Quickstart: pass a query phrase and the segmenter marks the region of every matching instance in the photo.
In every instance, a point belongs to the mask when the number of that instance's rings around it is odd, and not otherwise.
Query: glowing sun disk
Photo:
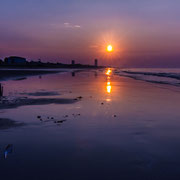
[[[106,50],[108,51],[106,52],[112,52],[113,50],[113,49],[112,45],[108,45]]]

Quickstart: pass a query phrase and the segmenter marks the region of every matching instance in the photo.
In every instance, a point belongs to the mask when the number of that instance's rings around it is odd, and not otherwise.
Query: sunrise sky
[[[68,63],[73,59],[81,63],[91,63],[95,58],[99,59],[101,65],[111,64],[112,65],[135,67],[180,67],[180,0],[29,0],[0,0],[0,58],[2,59],[7,56],[13,55],[24,56],[29,60],[33,59],[36,60],[40,58],[44,61],[61,62]],[[113,48],[113,52],[109,53],[106,50],[108,44],[112,44]]]

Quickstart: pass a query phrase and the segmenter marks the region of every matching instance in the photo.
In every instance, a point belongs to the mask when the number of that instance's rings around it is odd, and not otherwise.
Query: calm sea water
[[[82,179],[124,179],[138,179],[145,180],[150,179],[175,180],[180,178],[180,130],[180,114],[179,110],[180,104],[180,93],[178,85],[173,83],[155,83],[151,79],[148,83],[146,77],[151,76],[156,79],[160,77],[155,75],[157,70],[129,70],[130,72],[121,72],[126,70],[112,69],[114,70],[102,70],[72,73],[68,72],[41,76],[30,77],[26,79],[17,81],[11,80],[2,82],[4,89],[4,107],[1,105],[0,116],[1,119],[7,119],[19,122],[21,125],[15,126],[11,124],[0,130],[0,178],[4,180],[9,179],[26,179],[30,180],[49,179],[57,180],[62,179],[66,180],[73,179],[81,180]],[[170,70],[166,73],[174,73],[178,74],[179,70],[176,72]],[[148,75],[143,72],[155,73]],[[138,78],[133,76],[143,76],[143,78]],[[13,106],[7,106],[8,102]],[[15,101],[17,106],[12,105]],[[172,79],[172,77],[163,77]]]

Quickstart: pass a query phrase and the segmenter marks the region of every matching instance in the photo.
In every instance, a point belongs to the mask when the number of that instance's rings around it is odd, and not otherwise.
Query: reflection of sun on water
[[[106,91],[109,95],[110,94],[112,90],[111,82],[110,81],[111,70],[112,69],[108,68],[105,74],[107,75],[107,78]]]
[[[112,88],[112,87],[110,83],[111,82],[107,82],[107,87],[106,85],[107,93],[109,93],[110,95]]]
[[[110,75],[111,73],[111,69],[109,67],[107,71],[106,70],[106,75]]]

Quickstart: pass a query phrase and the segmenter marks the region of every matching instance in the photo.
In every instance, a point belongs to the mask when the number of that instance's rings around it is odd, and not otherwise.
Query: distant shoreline
[[[25,79],[29,76],[36,76],[40,75],[39,76],[47,74],[53,74],[63,72],[69,72],[66,70],[61,70],[53,71],[41,69],[33,69],[35,70],[31,69],[0,69],[0,83],[1,81],[12,80],[16,80]]]
[[[41,60],[36,61],[30,60],[32,61],[27,61],[27,59],[23,57],[15,56],[9,56],[11,57],[7,57],[2,60],[0,58],[0,68],[33,68],[33,69],[36,68],[102,68],[102,66],[98,66],[98,59],[95,59],[94,61],[94,65],[86,64],[84,64],[76,63],[74,59],[73,61],[72,59],[71,64],[59,63],[60,62],[55,63],[51,62],[41,62]]]
[[[87,65],[63,65],[65,66],[53,65],[52,66],[50,65],[51,66],[45,65],[40,65],[36,66],[26,65],[0,65],[0,70],[3,69],[96,69],[105,68],[102,66],[97,66],[99,67]]]
[[[99,69],[97,68],[49,68],[51,67],[45,68],[41,67],[37,68],[29,68],[25,67],[21,68],[17,66],[12,68],[12,67],[7,66],[6,68],[0,68],[0,82],[8,80],[18,80],[25,79],[29,76],[39,76],[49,74],[53,74],[67,72],[74,73],[78,71],[88,70],[93,69]]]

